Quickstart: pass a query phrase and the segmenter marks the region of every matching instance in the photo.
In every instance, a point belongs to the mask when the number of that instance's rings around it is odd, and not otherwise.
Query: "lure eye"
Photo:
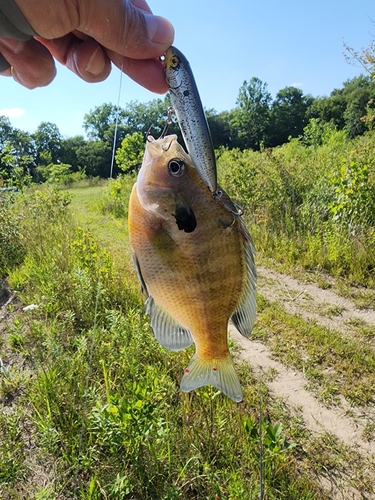
[[[169,161],[168,166],[169,173],[173,176],[176,177],[182,176],[185,172],[185,164],[182,160],[178,159],[173,159]]]

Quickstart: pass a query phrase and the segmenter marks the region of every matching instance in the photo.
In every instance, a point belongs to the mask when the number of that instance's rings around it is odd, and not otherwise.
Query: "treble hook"
[[[167,111],[167,118],[162,132],[159,138],[159,139],[163,139],[166,135],[170,125],[172,124],[172,116],[175,112],[174,108],[170,106]]]

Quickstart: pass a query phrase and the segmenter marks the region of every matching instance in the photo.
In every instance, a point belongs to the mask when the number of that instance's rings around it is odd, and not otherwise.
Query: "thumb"
[[[90,8],[83,26],[79,26],[79,30],[89,35],[105,47],[119,54],[136,59],[148,59],[158,57],[166,51],[173,42],[174,36],[174,29],[170,22],[166,19],[139,8],[130,1],[116,0],[110,2],[92,1],[91,4],[95,9]]]

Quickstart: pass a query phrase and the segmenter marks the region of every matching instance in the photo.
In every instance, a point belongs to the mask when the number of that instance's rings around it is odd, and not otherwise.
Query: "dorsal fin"
[[[254,259],[255,251],[252,239],[243,221],[240,218],[241,230],[243,237],[243,241],[245,253],[246,271],[246,283],[238,305],[231,318],[232,322],[240,333],[245,337],[249,337],[254,324],[256,313],[256,269]]]

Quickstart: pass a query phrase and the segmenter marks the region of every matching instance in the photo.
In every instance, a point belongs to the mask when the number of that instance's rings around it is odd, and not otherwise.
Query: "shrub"
[[[20,223],[20,218],[14,210],[14,195],[7,194],[6,196],[1,196],[0,199],[0,277],[7,275],[9,271],[21,263],[25,254],[24,248],[21,240]]]
[[[344,134],[328,127],[319,128],[314,122],[306,132],[310,145],[305,145],[306,140],[292,139],[285,145],[259,152],[221,149],[218,153],[218,170],[224,188],[243,206],[257,247],[265,255],[291,265],[299,263],[310,269],[318,267],[336,275],[342,275],[365,285],[374,280],[375,258],[374,236],[375,210],[375,133],[370,133],[351,141],[345,139]]]
[[[99,203],[100,209],[103,214],[111,214],[117,217],[126,217],[128,212],[129,194],[130,196],[131,187],[134,183],[136,179],[134,175],[120,175],[115,179],[110,179],[107,186],[104,191],[102,198]]]

